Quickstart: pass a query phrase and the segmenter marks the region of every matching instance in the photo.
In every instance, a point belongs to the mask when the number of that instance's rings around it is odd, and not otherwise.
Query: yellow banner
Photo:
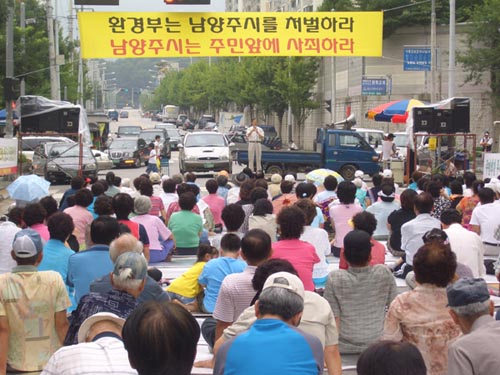
[[[382,56],[383,20],[383,12],[297,12],[283,13],[279,12],[199,13],[170,13],[80,12],[78,15],[82,55],[84,59],[99,58],[155,58],[178,57],[223,56]]]

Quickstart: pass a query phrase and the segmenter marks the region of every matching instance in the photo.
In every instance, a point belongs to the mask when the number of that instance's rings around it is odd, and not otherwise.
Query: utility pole
[[[436,54],[436,11],[435,0],[432,0],[431,3],[431,95],[430,99],[432,103],[436,101],[436,63],[437,59]]]
[[[56,60],[56,56],[54,36],[53,11],[51,0],[46,0],[47,23],[49,43],[49,59],[50,73],[51,95],[51,99],[57,100],[58,96],[57,87],[57,77]]]
[[[455,39],[455,31],[456,15],[455,11],[456,5],[456,0],[450,0],[450,10],[449,33],[449,60],[448,93],[448,98],[451,98],[455,96],[455,75],[456,71],[455,62],[455,46],[456,48]]]
[[[55,66],[56,72],[56,90],[57,94],[55,98],[57,100],[61,100],[61,90],[60,77],[59,54],[59,32],[58,9],[58,1],[54,0],[55,5],[54,10],[55,8],[54,31],[55,60],[56,64]]]
[[[7,0],[8,4],[6,26],[6,71],[5,78],[12,78],[14,75],[14,10],[15,4],[14,0]],[[5,132],[8,137],[13,136],[13,115],[12,106],[10,100],[6,100],[6,121]]]
[[[24,0],[20,5],[20,25],[22,32],[21,42],[23,58],[25,57],[26,49],[25,30],[26,26],[25,5]],[[21,76],[20,83],[20,95],[23,96],[25,95],[25,78]]]

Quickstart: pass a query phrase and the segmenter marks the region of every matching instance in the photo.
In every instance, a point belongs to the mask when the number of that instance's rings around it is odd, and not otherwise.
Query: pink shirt
[[[44,242],[48,241],[50,238],[50,236],[47,225],[43,224],[35,224],[30,227],[30,228],[39,233],[39,234],[41,238]]]
[[[372,258],[369,264],[371,266],[378,264],[385,264],[385,246],[381,243],[375,240],[371,239],[372,246],[371,253]],[[349,266],[345,258],[344,251],[344,247],[341,248],[339,268],[342,269],[348,269]]]
[[[156,196],[150,196],[151,204],[152,205],[150,210],[149,213],[150,214],[154,216],[161,216],[161,211],[165,209],[161,198]]]
[[[331,206],[329,213],[330,213],[330,218],[332,222],[332,225],[335,229],[335,235],[334,246],[338,248],[342,248],[345,235],[353,229],[349,223],[352,217],[358,213],[363,211],[362,207],[358,205],[354,204],[340,204]]]
[[[298,273],[298,275],[304,285],[305,290],[314,291],[314,284],[312,278],[314,264],[319,263],[320,259],[317,254],[313,245],[298,239],[293,239],[289,240],[281,240],[272,244],[273,252],[271,258],[274,259],[284,259],[289,261],[294,267]]]
[[[216,194],[210,194],[201,199],[209,206],[210,210],[212,213],[215,225],[216,224],[222,224],[221,213],[225,206],[225,200]]]
[[[75,205],[75,206],[67,208],[63,211],[72,217],[74,224],[75,228],[73,232],[81,248],[85,248],[85,235],[87,226],[90,225],[93,220],[93,215],[88,211],[86,207]]]
[[[133,216],[130,220],[137,223],[142,224],[146,230],[149,238],[149,242],[150,250],[162,250],[161,242],[171,237],[171,232],[165,225],[159,217],[148,214]]]

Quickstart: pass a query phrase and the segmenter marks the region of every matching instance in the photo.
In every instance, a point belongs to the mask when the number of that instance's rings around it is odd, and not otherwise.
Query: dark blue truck
[[[372,176],[380,171],[380,167],[378,161],[379,157],[373,148],[354,130],[345,130],[329,128],[318,128],[314,145],[315,151],[300,151],[270,150],[262,151],[262,167],[266,174],[283,174],[286,172],[302,172],[306,173],[312,170],[320,168],[327,168],[338,172],[347,180],[352,180],[357,169],[361,170],[366,174]],[[238,151],[236,161],[240,164],[248,165],[248,151]]]

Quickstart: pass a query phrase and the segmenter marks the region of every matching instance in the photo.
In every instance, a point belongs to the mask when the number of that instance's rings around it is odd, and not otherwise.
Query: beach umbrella
[[[414,107],[428,106],[426,103],[416,99],[403,99],[401,100],[393,101],[386,103],[380,105],[374,108],[369,110],[366,114],[366,118],[381,122],[402,123],[406,123],[409,111]]]
[[[313,182],[315,185],[319,185],[323,184],[324,180],[327,176],[334,176],[340,184],[345,179],[337,172],[329,169],[321,168],[322,169],[317,169],[310,172],[306,175],[306,180],[309,181]]]
[[[24,175],[19,177],[7,187],[7,190],[11,199],[27,201],[28,202],[34,201],[49,195],[50,182],[41,177],[34,174]]]

